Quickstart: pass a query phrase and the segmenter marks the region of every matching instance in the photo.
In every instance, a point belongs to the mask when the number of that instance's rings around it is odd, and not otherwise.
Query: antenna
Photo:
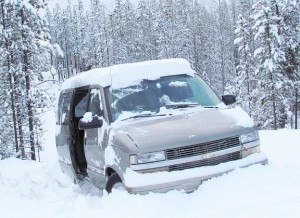
[[[110,71],[110,76],[111,84],[110,89],[111,87],[112,102],[111,109],[112,107],[112,117],[115,118],[115,102],[113,90],[113,85],[112,72],[112,68],[111,66],[109,67]]]
[[[111,66],[109,67],[110,71],[110,75],[111,85],[112,88],[112,73]]]

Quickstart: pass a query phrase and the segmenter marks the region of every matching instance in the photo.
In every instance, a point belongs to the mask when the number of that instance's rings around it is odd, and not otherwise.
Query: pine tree
[[[260,100],[262,107],[262,111],[259,112],[259,117],[261,121],[260,125],[264,128],[271,128],[276,129],[280,127],[278,122],[280,110],[282,109],[286,111],[285,105],[286,99],[284,95],[285,91],[291,88],[292,83],[282,72],[282,68],[280,64],[285,60],[285,55],[282,49],[282,38],[280,34],[280,26],[281,18],[276,13],[276,2],[272,1],[272,2],[261,0],[257,0],[253,7],[254,13],[253,18],[255,22],[253,28],[255,32],[255,39],[259,47],[254,51],[254,56],[257,60],[256,75],[260,80],[259,84],[262,90]]]
[[[129,0],[116,0],[116,5],[115,9],[111,15],[110,22],[110,32],[112,43],[112,55],[111,60],[112,58],[112,64],[129,63],[133,62],[137,59],[136,54],[136,37],[137,39],[136,17],[135,12],[132,5]]]
[[[284,53],[285,57],[284,61],[280,62],[281,70],[282,75],[287,78],[290,82],[294,84],[298,80],[300,80],[299,69],[300,71],[300,6],[300,1],[293,1],[277,0],[273,1],[273,5],[276,15],[281,18],[278,22],[278,25],[280,25],[279,34],[282,40],[281,48]],[[281,103],[281,107],[279,111],[279,124],[281,128],[286,126],[290,119],[286,119],[293,113],[288,112],[293,108],[286,105],[294,105],[294,95],[295,91],[291,85],[289,89],[285,89],[283,94],[285,97],[285,101]]]
[[[158,24],[159,44],[159,56],[158,56],[160,59],[165,58],[172,58],[179,57],[177,56],[179,52],[177,46],[177,36],[178,32],[177,25],[177,18],[175,1],[171,0],[173,1],[160,1],[158,5],[158,11],[157,18],[155,19],[159,20]]]
[[[42,45],[49,37],[47,23],[43,18],[39,11],[45,7],[44,2],[39,0],[20,0],[16,1],[1,1],[2,13],[2,26],[3,32],[1,32],[1,48],[4,52],[5,59],[1,63],[1,70],[4,80],[0,82],[0,86],[4,88],[1,94],[9,94],[10,99],[0,98],[0,104],[4,106],[1,111],[8,116],[2,118],[7,129],[3,138],[1,140],[3,144],[5,139],[4,147],[14,147],[16,156],[20,156],[24,158],[30,157],[32,160],[36,160],[35,152],[36,148],[40,146],[37,140],[37,136],[41,133],[39,113],[47,101],[42,89],[37,88],[39,83],[43,81],[41,72],[49,70],[48,63],[45,59],[47,57],[46,50]],[[9,140],[11,135],[15,135],[15,140]],[[8,133],[13,133],[9,136]]]
[[[13,146],[15,149],[15,153],[19,154],[19,151],[22,151],[22,157],[25,157],[24,147],[23,118],[20,112],[23,105],[21,105],[22,87],[20,87],[20,79],[21,77],[18,72],[20,68],[20,63],[17,58],[18,52],[19,54],[18,47],[17,38],[20,38],[18,33],[15,31],[17,24],[18,20],[16,18],[16,9],[17,7],[16,2],[11,2],[1,1],[1,18],[2,18],[1,47],[3,57],[1,65],[1,72],[4,80],[1,81],[1,90],[2,92],[1,105],[5,105],[2,108],[2,112],[5,116],[1,117],[3,126],[2,139],[2,146],[9,148],[11,154]],[[14,135],[14,143],[10,138],[11,135]],[[10,96],[10,98],[6,98],[5,96]]]
[[[235,34],[236,36],[235,43],[238,47],[238,59],[237,68],[236,87],[235,89],[238,103],[251,115],[254,108],[256,97],[254,94],[256,91],[256,81],[254,74],[254,68],[253,63],[254,65],[253,50],[251,44],[253,40],[252,28],[250,16],[251,8],[248,1],[240,0],[239,5],[238,5],[242,13],[240,13],[237,20]]]
[[[51,60],[51,65],[55,68],[57,72],[56,72],[59,81],[63,80],[66,76],[66,73],[64,69],[65,57],[64,53],[61,49],[63,44],[63,38],[64,40],[62,28],[62,11],[59,5],[57,4],[56,3],[54,10],[53,8],[53,12],[48,9],[47,8],[46,18],[49,24],[49,29],[51,37],[50,42],[51,45],[53,45]]]
[[[152,60],[157,58],[158,54],[157,44],[158,42],[158,36],[156,26],[157,28],[157,20],[155,20],[156,8],[156,0],[141,0],[138,5],[137,12],[137,36],[136,45],[137,61]]]
[[[219,60],[220,60],[221,70],[222,92],[223,94],[226,90],[228,86],[232,87],[233,83],[232,82],[235,75],[235,68],[234,55],[233,57],[234,51],[234,37],[232,29],[232,23],[229,14],[229,9],[227,4],[226,1],[218,0],[218,11],[216,15],[217,15],[218,19],[218,30],[219,30],[218,34],[220,51],[220,55]]]
[[[284,50],[285,54],[285,59],[287,60],[283,63],[283,72],[285,72],[290,79],[295,80],[299,80],[300,74],[300,16],[300,2],[295,0],[285,1],[281,0],[276,4],[278,5],[276,9],[277,13],[282,17],[281,24],[282,28],[281,34],[283,39],[282,46]]]
[[[110,65],[110,45],[108,25],[108,16],[106,15],[105,8],[103,4],[101,4],[99,0],[90,0],[90,14],[86,15],[86,19],[87,29],[90,34],[86,34],[85,48],[82,49],[87,54],[84,54],[85,64],[88,68],[102,67]]]

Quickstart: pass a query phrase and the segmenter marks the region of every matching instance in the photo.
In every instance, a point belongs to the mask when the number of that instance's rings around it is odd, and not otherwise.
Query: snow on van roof
[[[194,76],[195,71],[191,69],[190,65],[188,61],[184,59],[164,59],[162,60],[155,60],[135,63],[116,65],[110,67],[93,69],[89,71],[80,73],[66,80],[62,85],[62,89],[66,89],[73,88],[90,85],[100,85],[104,87],[111,86],[114,88],[120,88],[138,84],[144,79],[153,80],[159,79],[161,77],[166,76],[186,74],[187,75]]]

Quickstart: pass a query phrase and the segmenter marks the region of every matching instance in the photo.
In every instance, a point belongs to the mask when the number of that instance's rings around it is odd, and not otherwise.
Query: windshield
[[[212,107],[217,105],[221,102],[219,98],[203,80],[198,76],[193,77],[186,75],[180,75],[178,76],[172,76],[162,77],[157,80],[143,80],[140,84],[119,89],[109,90],[109,100],[111,119],[113,121],[127,117],[123,115],[138,117],[138,115],[146,115],[158,113],[163,107],[168,108],[179,108],[193,106]]]

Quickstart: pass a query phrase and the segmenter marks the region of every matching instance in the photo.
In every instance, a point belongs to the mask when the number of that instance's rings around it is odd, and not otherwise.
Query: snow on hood
[[[200,143],[213,140],[240,135],[250,131],[254,126],[252,119],[240,108],[224,108],[215,108],[211,109],[201,108],[184,109],[177,114],[154,117],[148,117],[128,120],[116,123],[115,127],[117,135],[124,132],[129,135],[143,152],[148,152],[162,149],[160,145],[164,145],[164,149]]]
[[[221,113],[230,118],[231,118],[236,121],[235,125],[247,128],[247,127],[251,127],[255,126],[253,119],[249,117],[249,115],[240,107],[238,106],[229,110],[223,110]]]
[[[194,76],[195,72],[192,70],[188,61],[184,59],[165,59],[163,60],[156,60],[134,63],[117,65],[109,67],[103,68],[99,68],[84,72],[78,74],[65,81],[62,85],[62,89],[66,89],[89,85],[100,85],[104,87],[111,86],[116,89],[139,84],[143,79],[154,80],[161,78],[159,77],[174,75],[180,75],[184,74]]]

